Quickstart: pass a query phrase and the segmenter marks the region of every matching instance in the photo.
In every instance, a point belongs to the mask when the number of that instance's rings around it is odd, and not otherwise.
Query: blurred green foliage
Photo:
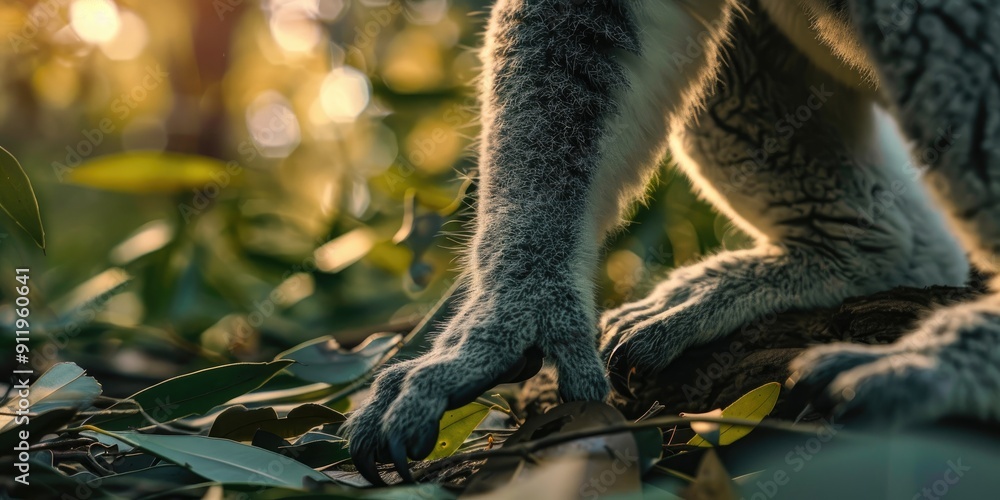
[[[476,160],[468,151],[478,130],[473,87],[479,64],[476,52],[489,2],[366,0],[182,0],[166,2],[131,0],[25,0],[0,3],[0,86],[0,143],[21,161],[35,186],[48,238],[47,257],[7,219],[0,228],[0,328],[9,333],[13,317],[13,268],[30,268],[35,362],[39,370],[61,360],[74,360],[106,383],[106,395],[128,395],[156,380],[227,361],[263,360],[304,341],[330,333],[349,345],[378,330],[403,331],[420,318],[453,282],[471,208],[463,197]],[[687,181],[668,168],[652,189],[654,201],[637,209],[629,232],[614,236],[600,272],[602,308],[637,298],[656,277],[721,246],[745,246],[746,240],[692,194]]]

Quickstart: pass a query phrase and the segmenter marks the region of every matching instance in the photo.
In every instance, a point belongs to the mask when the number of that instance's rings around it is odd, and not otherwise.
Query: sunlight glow
[[[299,144],[301,140],[301,133],[298,120],[287,99],[278,92],[270,90],[259,94],[247,109],[246,116],[247,127],[254,142],[262,152],[264,156],[275,158],[283,158],[288,156]]]
[[[270,28],[272,36],[279,46],[286,52],[308,52],[317,46],[322,36],[320,27],[309,12],[298,3],[291,3],[279,8],[272,13],[270,20]]]
[[[336,273],[362,259],[375,246],[375,233],[369,228],[361,227],[336,238],[313,251],[317,268],[323,272]]]
[[[109,0],[77,0],[70,6],[70,13],[71,25],[81,39],[87,42],[97,44],[111,41],[117,36],[122,24],[116,5]]]
[[[149,40],[149,34],[145,23],[141,17],[130,11],[124,11],[121,15],[121,28],[114,38],[100,45],[101,51],[111,60],[131,60],[138,56],[145,48]]]
[[[371,91],[369,82],[366,76],[356,69],[347,66],[338,68],[330,72],[324,80],[320,92],[320,102],[324,111],[330,119],[336,122],[353,122],[369,105]]]

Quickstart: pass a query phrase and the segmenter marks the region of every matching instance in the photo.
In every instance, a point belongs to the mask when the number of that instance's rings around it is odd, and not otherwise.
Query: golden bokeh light
[[[286,52],[297,53],[310,52],[317,46],[322,38],[322,32],[318,23],[313,19],[313,15],[310,11],[315,8],[314,2],[291,2],[279,5],[272,13],[269,24],[272,36],[277,44]]]
[[[122,27],[122,21],[116,5],[109,0],[76,0],[70,7],[70,15],[71,25],[80,38],[86,42],[98,44],[113,41]]]
[[[428,30],[411,28],[400,33],[391,41],[386,51],[381,73],[386,84],[396,91],[402,93],[416,93],[431,90],[439,87],[445,79],[440,41]]]
[[[255,144],[265,157],[282,158],[286,157],[299,145],[301,138],[301,133],[298,120],[288,101],[284,96],[277,92],[269,90],[264,92],[257,96],[246,112],[246,121],[247,127]]]
[[[338,68],[330,72],[324,80],[320,92],[320,102],[323,110],[332,121],[344,123],[354,121],[367,107],[370,100],[371,88],[367,77],[356,69],[347,66]]]
[[[122,61],[134,59],[144,51],[149,39],[149,34],[145,23],[141,17],[130,11],[123,11],[120,16],[120,28],[113,39],[100,44],[101,51],[110,59]]]

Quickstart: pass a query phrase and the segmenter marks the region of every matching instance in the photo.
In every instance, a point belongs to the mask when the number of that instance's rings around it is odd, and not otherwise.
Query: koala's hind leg
[[[896,0],[851,0],[846,3],[899,123],[915,145],[914,155],[927,165],[926,179],[976,263],[983,270],[997,272],[1000,253],[1000,4],[992,0],[963,0],[910,2],[915,10],[900,11]],[[899,424],[930,421],[947,415],[1000,420],[1000,294],[995,292],[979,301],[945,308],[926,320],[916,331],[887,347],[869,348],[839,344],[814,348],[793,363],[797,393],[819,397],[817,401],[831,411]]]
[[[607,312],[602,319],[602,355],[608,360],[613,386],[628,395],[627,376],[634,368],[643,379],[663,369],[686,348],[715,339],[783,310],[835,306],[849,296],[865,295],[897,286],[960,285],[969,268],[960,248],[928,200],[908,162],[901,141],[874,108],[871,92],[844,84],[816,65],[790,42],[756,3],[748,1],[749,16],[733,20],[732,44],[718,73],[718,81],[702,112],[670,140],[674,157],[711,202],[759,240],[757,248],[720,254],[694,265],[676,270],[643,301]]]

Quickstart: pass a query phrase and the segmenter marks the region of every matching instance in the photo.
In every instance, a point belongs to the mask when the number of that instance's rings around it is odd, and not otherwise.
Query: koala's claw
[[[415,482],[408,466],[406,446],[400,437],[389,437],[388,449],[392,462],[395,466],[396,470],[404,482],[411,483]],[[436,441],[436,432],[434,438]],[[422,457],[427,455],[419,455]],[[432,440],[432,447],[434,441]]]
[[[362,477],[374,485],[379,486],[385,486],[386,484],[379,474],[376,463],[376,446],[372,443],[359,439],[355,439],[350,441],[349,449],[355,466]]]
[[[633,372],[633,367],[632,367],[627,354],[627,344],[621,343],[612,351],[608,358],[607,367],[609,381],[614,391],[618,394],[627,398],[634,398],[635,395],[630,386],[630,377]]]
[[[359,473],[372,484],[385,485],[376,464],[392,463],[404,482],[414,482],[407,463],[407,457],[415,460],[422,459],[432,453],[438,441],[440,419],[445,411],[463,406],[471,402],[495,385],[516,381],[533,376],[542,366],[542,350],[532,346],[519,356],[509,352],[491,353],[488,345],[476,350],[489,357],[478,363],[455,362],[446,351],[434,351],[426,356],[387,367],[378,377],[373,387],[372,400],[349,417],[342,430],[350,443],[349,449]]]

